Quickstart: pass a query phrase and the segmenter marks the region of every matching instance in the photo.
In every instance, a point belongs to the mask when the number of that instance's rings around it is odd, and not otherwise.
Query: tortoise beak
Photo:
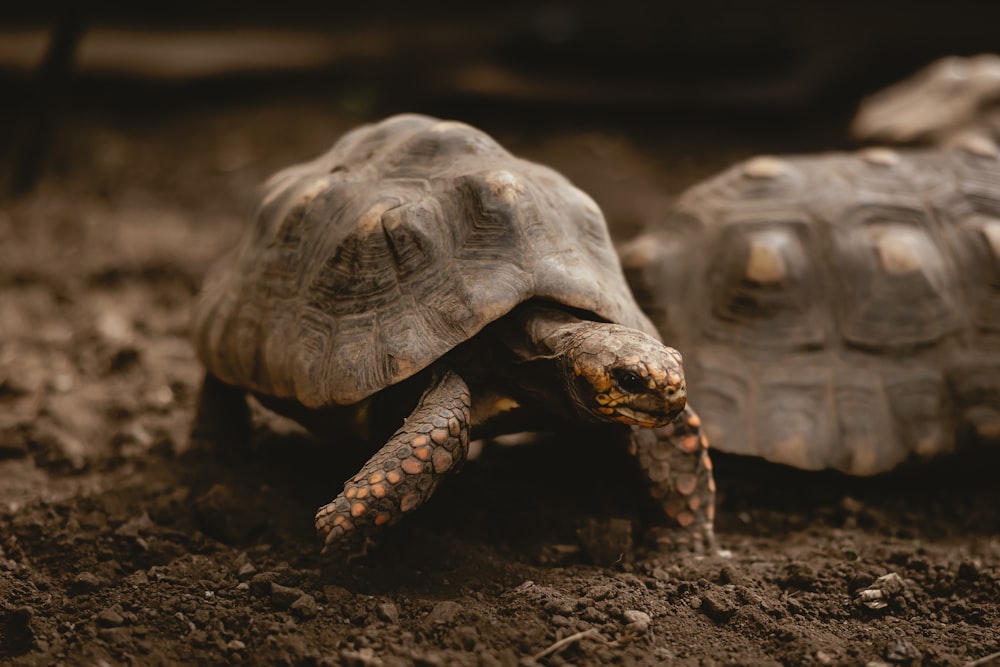
[[[650,428],[664,426],[674,421],[686,407],[686,390],[683,386],[663,395],[653,394],[644,394],[637,396],[627,404],[623,403],[615,406],[613,415],[609,418],[616,421]]]

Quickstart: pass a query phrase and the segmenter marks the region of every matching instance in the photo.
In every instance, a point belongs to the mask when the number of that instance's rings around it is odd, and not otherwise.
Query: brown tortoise
[[[882,473],[904,460],[948,452],[967,442],[1000,440],[1000,151],[978,136],[955,149],[902,152],[873,147],[856,153],[754,158],[688,189],[663,221],[622,248],[623,265],[639,299],[665,338],[684,351],[689,395],[697,404],[713,447],[809,469],[832,468],[855,474]]]
[[[952,145],[978,137],[980,141],[1000,138],[1000,54],[983,54],[970,57],[949,56],[934,62],[906,79],[877,92],[862,100],[851,126],[852,137],[860,142],[918,143],[938,145]]]
[[[657,332],[630,295],[601,212],[590,198],[553,170],[514,157],[484,133],[469,126],[416,115],[402,115],[351,131],[318,159],[279,172],[265,184],[252,221],[239,245],[211,271],[193,311],[193,338],[207,371],[194,432],[200,437],[219,437],[220,429],[244,435],[250,430],[244,392],[250,392],[265,406],[297,420],[322,438],[342,441],[348,431],[365,436],[374,446],[370,460],[316,516],[316,527],[330,550],[358,551],[380,527],[394,523],[429,499],[439,481],[463,465],[470,437],[580,423],[605,424],[604,435],[629,446],[663,512],[662,524],[650,530],[658,544],[701,549],[711,544],[714,492],[707,444],[686,401],[680,354],[660,343]]]

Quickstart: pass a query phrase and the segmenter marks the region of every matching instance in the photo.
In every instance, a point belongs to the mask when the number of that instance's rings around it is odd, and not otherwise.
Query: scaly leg
[[[715,488],[707,440],[700,430],[700,418],[688,406],[675,421],[666,426],[655,428],[633,427],[630,450],[637,459],[650,488],[650,493],[666,514],[666,523],[648,531],[658,547],[668,549],[687,549],[698,553],[711,552],[715,548],[713,526],[714,516]]]
[[[468,386],[456,373],[448,371],[440,375],[425,393],[404,424],[344,487],[344,491],[331,502],[318,509],[315,520],[316,529],[325,539],[324,552],[331,549],[351,553],[362,550],[369,538],[382,527],[393,524],[428,500],[442,477],[458,470],[465,461],[469,443],[470,397]]]

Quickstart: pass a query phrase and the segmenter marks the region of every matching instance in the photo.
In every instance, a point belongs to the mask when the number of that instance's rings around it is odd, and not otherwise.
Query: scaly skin
[[[316,529],[325,540],[324,553],[334,550],[350,554],[362,551],[370,537],[382,528],[394,524],[428,500],[443,477],[460,469],[466,458],[469,440],[470,396],[468,387],[462,378],[452,371],[446,371],[431,385],[404,424],[344,487],[344,491],[331,502],[318,509],[315,520]]]
[[[637,459],[654,500],[662,509],[667,518],[665,524],[651,528],[647,534],[658,547],[665,550],[690,550],[697,553],[712,552],[715,547],[713,526],[716,487],[712,473],[712,465],[708,453],[708,440],[701,431],[701,420],[691,408],[687,407],[681,415],[668,425],[655,428],[633,428],[630,451]]]

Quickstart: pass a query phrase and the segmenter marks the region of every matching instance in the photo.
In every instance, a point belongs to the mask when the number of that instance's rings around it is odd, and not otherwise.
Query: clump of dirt
[[[719,455],[719,540],[728,557],[649,553],[632,544],[639,504],[625,455],[565,436],[526,445],[489,447],[415,516],[392,531],[365,558],[337,567],[321,559],[311,517],[353,471],[351,457],[263,414],[243,457],[231,458],[188,448],[188,430],[201,373],[186,338],[189,303],[209,262],[236,239],[251,188],[275,168],[320,152],[354,122],[321,103],[279,102],[124,117],[79,113],[60,128],[45,180],[31,197],[5,204],[0,214],[0,535],[0,660],[23,664],[164,664],[421,665],[700,664],[961,665],[1000,650],[1000,490],[995,452],[867,480],[804,473]],[[473,118],[517,149],[566,169],[609,210],[633,223],[669,197],[654,184],[690,182],[734,157],[732,146],[698,144],[698,159],[685,172],[671,171],[658,155],[695,148],[660,131],[637,127],[635,137],[553,127],[521,128]],[[605,185],[608,174],[636,173],[645,184],[631,200]]]

